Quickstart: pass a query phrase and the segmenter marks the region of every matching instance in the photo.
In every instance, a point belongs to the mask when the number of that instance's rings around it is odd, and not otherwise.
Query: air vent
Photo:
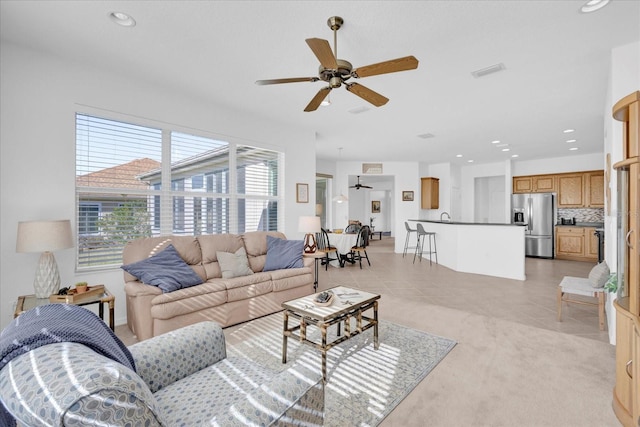
[[[416,136],[423,139],[435,138],[435,135],[431,133],[423,133],[425,134],[420,134]]]
[[[501,71],[506,69],[506,68],[503,63],[499,63],[482,69],[471,72],[472,75],[476,78],[478,78],[483,77],[490,74]]]

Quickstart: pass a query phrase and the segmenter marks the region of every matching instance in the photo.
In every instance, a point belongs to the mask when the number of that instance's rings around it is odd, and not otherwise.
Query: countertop
[[[526,224],[499,223],[470,222],[450,221],[433,220],[423,219],[408,219],[408,221],[422,222],[442,224],[457,225],[475,225],[498,226],[522,226]]]
[[[565,224],[557,223],[556,226],[567,227],[586,227],[603,228],[605,223],[601,222],[576,222],[576,224],[575,225],[569,224]]]

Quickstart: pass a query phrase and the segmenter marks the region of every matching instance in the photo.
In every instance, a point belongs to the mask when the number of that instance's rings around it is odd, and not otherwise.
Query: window
[[[120,265],[122,250],[126,242],[140,237],[175,234],[192,235],[278,229],[279,179],[279,168],[283,161],[283,154],[275,151],[188,134],[168,129],[148,127],[80,114],[76,114],[76,181],[78,240],[78,269]]]

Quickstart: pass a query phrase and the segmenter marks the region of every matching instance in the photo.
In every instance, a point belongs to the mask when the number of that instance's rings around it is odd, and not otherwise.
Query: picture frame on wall
[[[380,201],[372,201],[371,204],[371,209],[372,213],[380,213]]]
[[[402,191],[402,201],[414,201],[414,192],[412,191]]]
[[[296,202],[299,203],[309,203],[309,195],[308,184],[302,183],[297,183],[296,186]]]

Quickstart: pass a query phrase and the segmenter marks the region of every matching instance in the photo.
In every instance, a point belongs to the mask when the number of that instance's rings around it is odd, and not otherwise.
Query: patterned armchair
[[[322,425],[324,416],[324,390],[320,376],[307,379],[286,370],[277,374],[244,358],[227,358],[224,335],[219,324],[208,321],[188,326],[141,342],[128,348],[134,358],[136,371],[96,352],[85,345],[74,342],[60,342],[41,346],[14,358],[0,370],[0,398],[6,409],[19,422],[27,426],[45,426],[50,425],[73,426],[99,425],[106,426],[188,426],[211,425],[229,426],[242,425]]]

